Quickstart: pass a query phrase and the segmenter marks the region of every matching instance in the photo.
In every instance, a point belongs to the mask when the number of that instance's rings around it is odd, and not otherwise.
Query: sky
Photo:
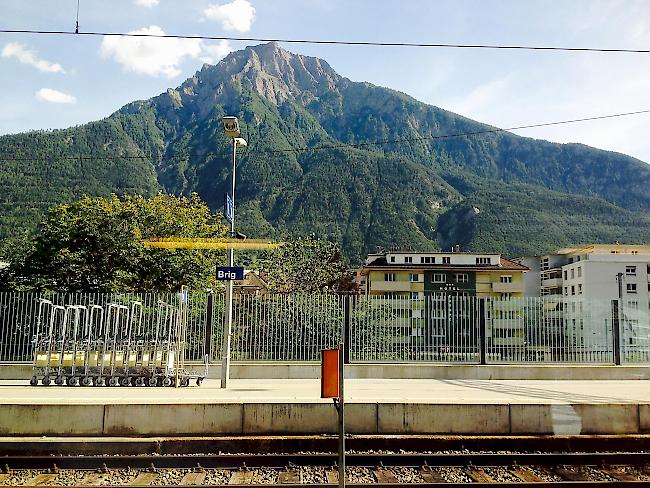
[[[507,44],[643,49],[650,49],[650,0],[405,0],[401,2],[378,0],[80,0],[79,23],[81,32],[140,32],[238,37],[428,43]],[[407,93],[417,99],[500,128],[650,109],[650,54],[620,54],[481,50],[438,48],[339,46],[280,44],[292,52],[324,58],[340,74],[354,81],[366,81]],[[0,34],[0,134],[39,129],[65,128],[106,117],[128,102],[151,97],[181,84],[205,63],[216,63],[229,52],[255,43],[247,42],[25,35]],[[604,149],[625,153],[650,163],[650,114],[576,124],[516,131],[519,135],[561,142],[578,142]],[[74,30],[77,0],[0,0],[0,29]]]

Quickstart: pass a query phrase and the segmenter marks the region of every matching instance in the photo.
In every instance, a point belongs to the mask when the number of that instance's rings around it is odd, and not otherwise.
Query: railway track
[[[300,485],[313,487],[331,487],[337,482],[336,453],[307,454],[253,454],[100,456],[0,456],[0,485],[29,487],[36,486],[120,487],[127,486],[204,486],[227,485],[235,487]],[[650,454],[635,452],[571,453],[464,452],[460,453],[353,453],[346,456],[348,483],[355,486],[425,487],[432,486],[491,486],[518,486],[631,486],[650,485]]]

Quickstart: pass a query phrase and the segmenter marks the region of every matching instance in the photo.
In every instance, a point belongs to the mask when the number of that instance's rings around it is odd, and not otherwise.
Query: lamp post
[[[237,118],[232,116],[226,116],[222,119],[226,135],[232,139],[232,183],[231,187],[232,195],[232,212],[230,216],[231,229],[230,234],[231,239],[235,237],[235,193],[236,171],[236,152],[238,147],[246,147],[247,143],[243,138],[239,137],[240,130]],[[233,281],[228,279],[227,286],[226,321],[222,349],[223,353],[221,375],[221,388],[227,388],[227,384],[229,379],[230,357],[230,349],[232,325],[233,293]],[[234,266],[234,250],[232,246],[228,251],[228,267]]]

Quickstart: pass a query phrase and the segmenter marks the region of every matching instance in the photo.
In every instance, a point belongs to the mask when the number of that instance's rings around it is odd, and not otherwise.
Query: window
[[[580,265],[577,269],[577,276],[580,277],[582,276],[581,266]]]
[[[567,270],[564,270],[564,280],[567,280],[568,278],[568,274]]]
[[[626,285],[626,289],[627,293],[629,293],[633,294],[637,293],[637,284],[635,283],[627,283]]]
[[[578,284],[578,294],[582,294],[582,284]]]
[[[480,265],[485,264],[490,264],[490,258],[488,257],[477,257],[476,260],[476,264]]]
[[[396,299],[400,297],[398,293],[396,292],[384,292],[383,297],[387,299]]]
[[[407,256],[403,259],[405,259],[405,263],[412,263],[413,261],[413,260],[412,256]]]
[[[435,263],[435,257],[430,257],[421,257],[421,263],[424,264],[431,264]]]
[[[568,287],[564,287],[564,295],[567,296],[568,296]]]
[[[409,276],[409,281],[412,282],[418,282],[419,280],[419,274],[415,273],[410,273]]]
[[[506,293],[502,293],[501,292],[500,297],[504,299],[508,299],[512,298],[512,293],[508,292]]]
[[[432,282],[435,283],[445,283],[446,281],[446,275],[441,273],[434,273],[432,276]]]
[[[414,300],[422,300],[423,298],[420,294],[419,292],[411,292],[411,299]]]
[[[638,301],[636,300],[630,300],[628,301],[627,302],[628,308],[632,310],[638,310]]]
[[[571,287],[571,295],[575,295],[575,287],[573,284]]]
[[[575,277],[575,270],[573,267],[570,271],[571,275],[571,279],[574,279]]]
[[[385,281],[389,282],[393,282],[396,281],[396,277],[395,273],[385,273],[384,275]]]
[[[636,276],[636,266],[626,266],[626,276]]]
[[[448,256],[444,256],[443,258],[442,256],[442,264],[450,264],[451,260],[452,259]]]
[[[500,282],[503,283],[512,283],[512,276],[510,275],[503,275],[501,276],[500,277]]]
[[[395,256],[391,256],[390,258],[390,262],[393,263],[395,262]]]
[[[458,283],[466,283],[469,281],[468,278],[468,274],[464,273],[460,273],[455,275],[456,281]]]

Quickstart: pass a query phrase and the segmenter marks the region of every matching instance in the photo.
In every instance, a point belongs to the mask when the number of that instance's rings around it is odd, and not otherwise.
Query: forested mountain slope
[[[467,249],[500,251],[509,254],[543,252],[563,245],[587,242],[649,242],[650,234],[650,165],[630,157],[575,144],[555,144],[502,132],[450,138],[438,136],[488,130],[488,126],[416,100],[393,90],[351,81],[337,74],[324,60],[290,53],[271,43],[232,53],[215,66],[206,65],[179,87],[148,100],[133,102],[102,121],[60,131],[36,132],[0,137],[1,235],[6,236],[33,225],[46,206],[87,194],[93,195],[168,192],[178,194],[197,192],[214,208],[220,207],[229,184],[229,147],[221,128],[222,115],[238,115],[250,147],[238,153],[238,224],[244,233],[258,237],[296,232],[316,234],[340,243],[347,256],[355,263],[376,246],[409,245],[417,249],[437,249],[461,242]],[[403,140],[407,142],[379,144],[369,142]]]

